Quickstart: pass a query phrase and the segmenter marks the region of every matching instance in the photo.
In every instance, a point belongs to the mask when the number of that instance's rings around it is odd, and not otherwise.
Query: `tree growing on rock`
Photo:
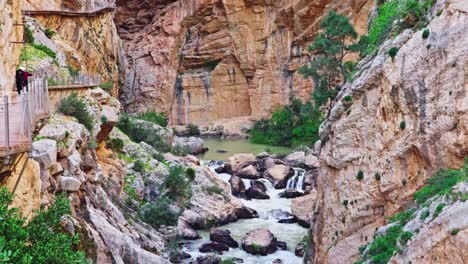
[[[357,41],[358,35],[354,28],[346,17],[339,15],[334,11],[330,11],[320,24],[321,32],[315,39],[312,45],[308,46],[309,51],[316,56],[309,64],[300,68],[299,72],[307,78],[312,77],[317,85],[313,93],[313,98],[317,105],[324,105],[330,97],[334,97],[340,88],[348,79],[354,67],[348,67],[352,64],[344,62],[345,56],[351,53],[362,52],[367,46],[368,40],[367,36],[363,36]],[[338,87],[336,84],[341,81]]]

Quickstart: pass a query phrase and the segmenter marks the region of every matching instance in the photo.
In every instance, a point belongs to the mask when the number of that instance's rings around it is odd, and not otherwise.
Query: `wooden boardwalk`
[[[93,17],[101,15],[109,12],[113,12],[115,10],[115,6],[107,6],[109,7],[96,8],[98,9],[83,11],[61,10],[22,10],[22,14],[28,16],[54,16],[75,17]]]

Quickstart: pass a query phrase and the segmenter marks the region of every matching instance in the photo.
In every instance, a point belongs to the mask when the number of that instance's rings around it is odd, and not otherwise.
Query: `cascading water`
[[[300,192],[304,192],[304,179],[305,171],[302,169],[294,168],[295,172],[294,176],[290,179],[288,180],[287,185],[287,189],[293,189]]]
[[[233,258],[238,258],[243,259],[243,263],[250,264],[268,264],[277,259],[281,259],[284,264],[298,264],[302,263],[302,259],[294,255],[294,249],[297,245],[307,233],[307,230],[296,223],[291,224],[279,223],[283,220],[291,219],[291,212],[290,208],[291,200],[284,198],[280,198],[279,195],[285,189],[275,189],[269,180],[262,178],[257,180],[266,186],[266,192],[271,199],[263,200],[251,199],[253,200],[240,199],[244,205],[258,211],[259,218],[239,220],[235,222],[219,227],[221,229],[227,229],[231,231],[231,235],[238,243],[246,233],[258,228],[267,228],[276,236],[279,241],[287,242],[288,250],[279,250],[272,254],[265,256],[255,256],[248,253],[240,248],[234,249],[232,248],[221,256],[222,259]],[[203,230],[199,232],[202,239],[194,241],[187,241],[183,249],[192,256],[192,260],[199,256],[205,254],[198,251],[201,245],[209,241],[209,230]],[[295,169],[296,173],[289,181],[287,186],[302,192],[305,171],[301,169]],[[229,183],[230,175],[223,173],[216,173],[215,169],[223,164],[222,162],[201,162],[218,176],[225,181]],[[245,187],[248,188],[256,181],[243,179]],[[187,263],[191,262],[188,259]]]

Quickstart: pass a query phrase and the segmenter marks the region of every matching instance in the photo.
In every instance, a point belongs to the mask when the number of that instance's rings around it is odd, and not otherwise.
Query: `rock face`
[[[320,174],[318,178],[318,200],[316,204],[317,219],[313,224],[314,236],[312,244],[315,254],[309,255],[314,263],[340,263],[353,262],[358,258],[358,246],[366,243],[365,238],[373,235],[375,228],[383,224],[385,216],[392,216],[400,209],[405,207],[414,192],[425,184],[425,180],[442,167],[459,168],[468,152],[466,131],[468,122],[466,86],[466,71],[468,56],[468,7],[459,1],[446,1],[444,6],[439,0],[432,9],[433,15],[442,9],[441,15],[433,18],[427,27],[431,34],[426,40],[421,37],[421,32],[404,31],[396,39],[385,42],[376,57],[363,63],[361,72],[354,81],[343,88],[328,118],[321,128],[322,148],[320,152]],[[451,238],[437,241],[430,256],[441,255],[441,250],[447,252],[458,251],[457,247],[449,242],[458,238]],[[389,47],[398,47],[399,51],[393,60],[386,54]],[[415,249],[413,255],[425,255],[429,248]],[[352,104],[342,103],[344,95],[352,95]],[[415,259],[409,252],[399,263]],[[365,176],[362,181],[357,180],[356,175],[361,170]],[[353,205],[343,206],[344,200],[353,201]],[[374,178],[375,173],[381,174],[380,181]],[[338,237],[331,236],[337,230]],[[405,129],[399,128],[404,121]],[[420,245],[428,246],[424,241]],[[447,259],[440,262],[451,262]]]
[[[126,109],[133,112],[155,109],[168,113],[173,124],[186,124],[190,123],[205,124],[217,120],[249,116],[256,118],[267,116],[277,107],[288,103],[290,97],[307,98],[313,86],[310,80],[305,80],[297,72],[298,66],[308,59],[307,46],[316,32],[319,22],[328,9],[338,9],[341,14],[348,14],[360,33],[365,32],[368,14],[373,1],[364,0],[352,1],[324,0],[246,1],[237,0],[229,1],[215,0],[187,1],[183,0],[150,2],[118,0],[115,20],[126,51],[126,60],[122,66],[125,71],[126,79],[122,97]]]

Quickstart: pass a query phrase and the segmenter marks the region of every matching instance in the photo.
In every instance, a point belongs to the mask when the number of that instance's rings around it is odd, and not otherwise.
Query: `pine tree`
[[[348,80],[349,68],[345,66],[344,59],[346,55],[350,53],[363,51],[367,45],[368,39],[366,36],[362,37],[356,42],[358,35],[354,28],[346,17],[339,15],[334,11],[330,11],[320,24],[321,32],[315,39],[312,45],[308,46],[309,51],[316,55],[315,59],[308,65],[301,67],[299,71],[307,78],[313,77],[317,85],[313,95],[315,102],[319,105],[323,105],[329,97],[333,97],[336,93],[332,88],[333,84],[340,80],[342,81],[342,85]],[[345,43],[352,43],[348,45]]]

